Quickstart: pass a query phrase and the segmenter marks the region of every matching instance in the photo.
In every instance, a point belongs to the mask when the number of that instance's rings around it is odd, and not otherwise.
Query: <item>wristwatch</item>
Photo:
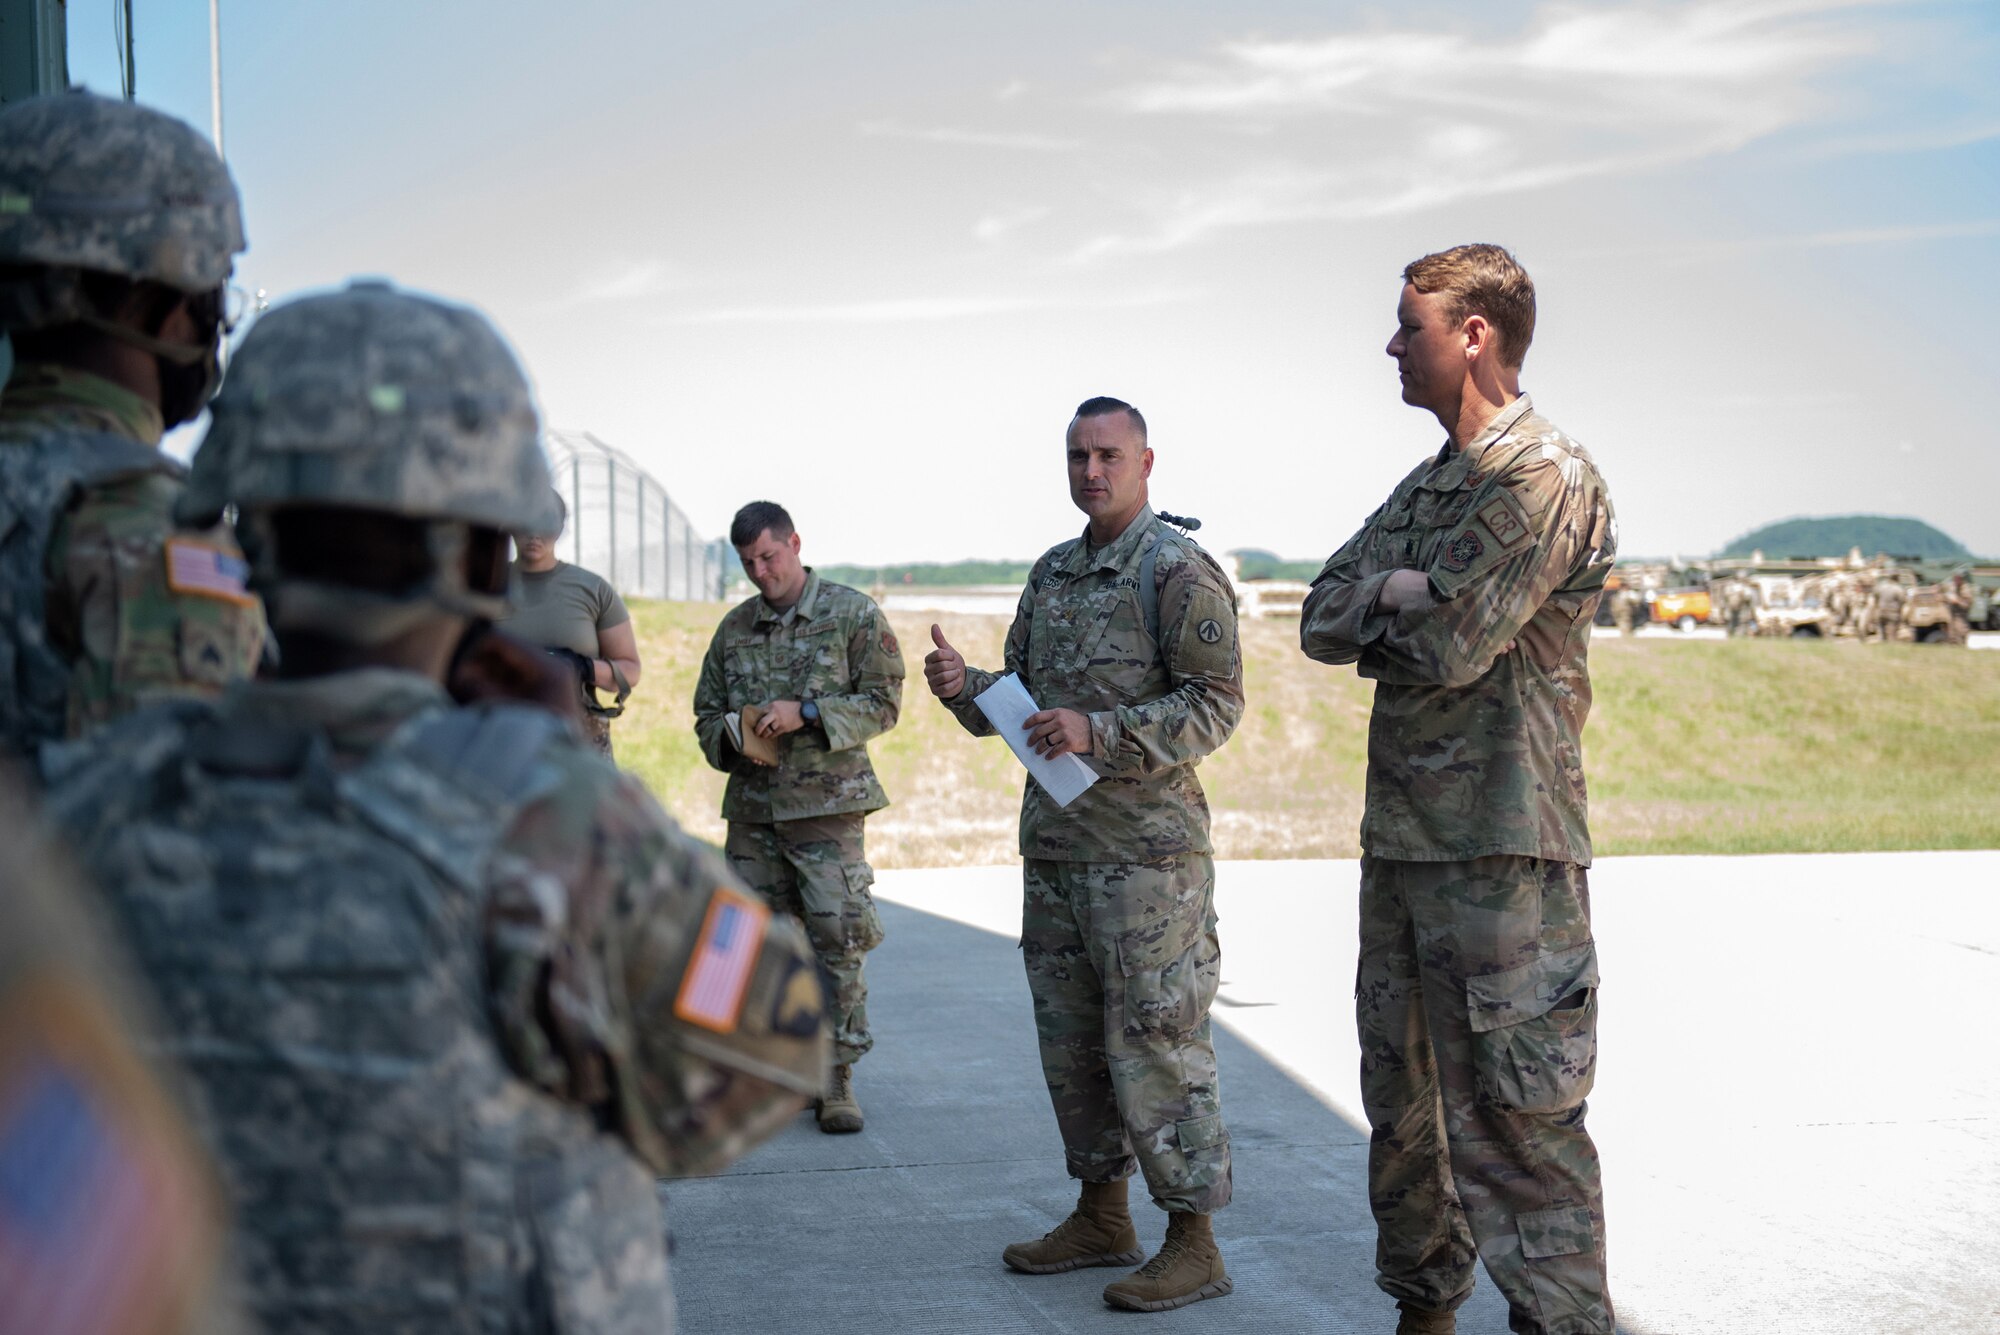
[[[820,711],[815,701],[808,699],[802,702],[800,706],[800,714],[803,721],[807,724],[817,726],[820,722]]]

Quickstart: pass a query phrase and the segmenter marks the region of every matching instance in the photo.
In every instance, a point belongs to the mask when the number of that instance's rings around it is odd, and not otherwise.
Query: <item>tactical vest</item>
[[[381,1335],[386,1332],[656,1332],[672,1328],[663,1226],[650,1174],[582,1112],[545,1097],[509,1073],[487,1018],[482,924],[489,859],[517,811],[557,780],[540,755],[559,724],[541,711],[505,706],[421,713],[357,768],[336,771],[323,733],[247,734],[204,703],[178,702],[127,721],[182,720],[179,745],[129,726],[114,736],[135,762],[112,781],[147,795],[137,818],[93,833],[88,860],[116,904],[160,999],[167,1049],[194,1078],[200,1119],[233,1187],[246,1285],[254,1310],[270,1331]],[[88,823],[92,794],[59,785],[54,804]]]
[[[70,666],[48,641],[45,599],[47,548],[57,521],[77,489],[148,471],[181,477],[182,467],[151,447],[111,433],[65,430],[47,430],[25,439],[0,439],[0,756],[31,756],[41,742],[63,737],[66,729]]]

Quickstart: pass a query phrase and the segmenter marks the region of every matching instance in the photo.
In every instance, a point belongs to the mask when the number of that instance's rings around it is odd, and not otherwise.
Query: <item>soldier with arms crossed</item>
[[[1194,767],[1229,738],[1243,710],[1242,669],[1231,588],[1213,558],[1150,509],[1147,486],[1154,458],[1139,411],[1116,399],[1094,397],[1079,406],[1065,436],[1070,496],[1090,520],[1084,533],[1049,550],[1034,566],[1006,641],[1005,662],[1042,709],[1026,721],[1039,754],[1083,756],[1103,777],[1064,809],[1028,780],[1020,820],[1025,899],[1022,943],[1045,1075],[1071,1175],[1082,1183],[1077,1209],[1044,1238],[1007,1247],[1002,1258],[1017,1271],[1034,1274],[1134,1263],[1142,1256],[1127,1204],[1127,1182],[1136,1165],[1169,1221],[1164,1244],[1135,1274],[1106,1288],[1106,1302],[1131,1310],[1165,1310],[1231,1292],[1210,1219],[1232,1196],[1231,1164],[1208,1014],[1220,976],[1208,810]],[[924,669],[931,690],[976,737],[994,733],[974,702],[997,674],[968,667],[936,626]]]
[[[214,150],[190,126],[135,104],[75,92],[30,99],[0,110],[0,329],[15,361],[0,399],[0,755],[27,756],[43,741],[80,733],[148,699],[171,695],[211,696],[254,670],[262,646],[263,618],[245,583],[240,551],[225,528],[178,531],[171,513],[185,470],[157,450],[164,430],[197,417],[217,383],[226,283],[244,241],[236,188]]]
[[[507,607],[507,533],[546,530],[550,490],[526,380],[494,330],[476,313],[368,284],[283,305],[260,319],[236,358],[181,505],[211,523],[231,504],[283,653],[280,677],[237,685],[217,703],[179,701],[130,714],[86,741],[43,751],[50,804],[118,913],[161,1004],[168,1047],[195,1080],[200,1122],[235,1195],[251,1306],[269,1329],[300,1332],[545,1330],[659,1335],[673,1320],[655,1175],[713,1170],[777,1127],[816,1092],[825,1059],[823,1000],[806,942],[553,713],[519,703],[457,707],[443,685],[469,632]]]
[[[1610,1335],[1615,1326],[1605,1279],[1604,1220],[1597,1153],[1585,1127],[1585,1097],[1594,1079],[1597,973],[1585,870],[1591,859],[1579,738],[1591,700],[1586,658],[1594,612],[1615,556],[1615,517],[1591,456],[1539,414],[1517,384],[1536,320],[1533,283],[1504,249],[1474,244],[1427,256],[1407,266],[1392,342],[1405,402],[1436,414],[1448,438],[1325,564],[1305,605],[1300,637],[1306,654],[1378,681],[1370,727],[1360,900],[1360,962],[1356,997],[1363,1100],[1371,1128],[1369,1199],[1378,1224],[1377,1284],[1399,1302],[1399,1335],[1448,1335],[1474,1282],[1475,1251],[1508,1301],[1511,1329],[1524,1335]]]
[[[800,561],[801,540],[786,509],[761,500],[742,507],[732,521],[729,538],[758,594],[729,611],[718,626],[702,664],[693,701],[697,738],[710,765],[728,774],[722,813],[729,824],[725,849],[732,867],[775,907],[802,919],[829,984],[835,1066],[817,1114],[823,1132],[854,1133],[863,1128],[863,1115],[853,1088],[853,1066],[874,1045],[867,1014],[864,956],[883,940],[864,843],[865,815],[888,805],[865,745],[896,725],[905,670],[897,640],[876,603],[855,589],[825,580]],[[776,765],[751,759],[730,740],[730,715],[776,753]]]

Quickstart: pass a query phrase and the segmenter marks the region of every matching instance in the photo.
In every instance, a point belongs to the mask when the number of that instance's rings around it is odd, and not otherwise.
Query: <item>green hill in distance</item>
[[[1845,556],[1857,546],[1867,558],[1879,553],[1935,559],[1964,557],[1970,554],[1961,543],[1929,524],[1913,518],[1860,514],[1843,516],[1797,517],[1766,525],[1729,542],[1715,554],[1719,557],[1746,557],[1758,550],[1771,559]]]

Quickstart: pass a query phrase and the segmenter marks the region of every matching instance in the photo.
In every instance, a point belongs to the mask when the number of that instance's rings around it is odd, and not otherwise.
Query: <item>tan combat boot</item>
[[[1399,1301],[1400,1316],[1395,1335],[1456,1335],[1455,1311],[1434,1311],[1416,1308]]]
[[[1003,1259],[1010,1268],[1028,1274],[1053,1274],[1091,1266],[1120,1266],[1136,1264],[1143,1256],[1127,1206],[1127,1179],[1104,1183],[1083,1182],[1077,1208],[1055,1228],[1038,1241],[1008,1245],[1003,1252]]]
[[[817,1104],[817,1123],[822,1132],[832,1134],[858,1133],[863,1129],[863,1114],[853,1092],[852,1067],[848,1063],[833,1066],[829,1088]]]
[[[1215,1241],[1209,1215],[1180,1212],[1169,1213],[1167,1235],[1159,1252],[1134,1274],[1105,1288],[1103,1295],[1108,1305],[1137,1311],[1164,1311],[1233,1292],[1233,1283],[1225,1272],[1223,1261]]]

